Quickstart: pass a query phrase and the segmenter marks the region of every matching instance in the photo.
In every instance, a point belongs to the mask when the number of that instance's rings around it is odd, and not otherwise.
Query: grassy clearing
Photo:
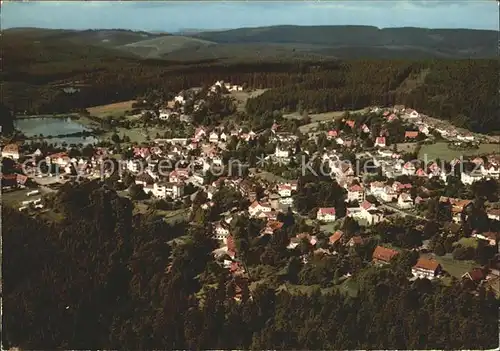
[[[397,150],[398,152],[407,153],[413,153],[415,150],[418,144],[419,143],[398,143],[397,146]]]
[[[254,173],[256,177],[258,177],[265,180],[269,182],[285,182],[286,180],[286,179],[282,177],[266,171],[261,171],[258,173]]]
[[[299,130],[303,133],[307,133],[312,131],[317,128],[320,122],[328,121],[337,119],[341,118],[346,111],[333,111],[317,114],[310,114],[309,116],[311,119],[311,123],[299,127]],[[302,117],[299,113],[295,112],[290,114],[284,115],[284,118],[293,119],[302,119]],[[348,111],[352,113],[357,113],[366,112],[366,109],[359,109],[361,110]]]
[[[124,114],[128,110],[132,110],[132,105],[136,100],[125,101],[121,102],[98,106],[90,107],[86,110],[93,116],[97,117],[102,118],[106,116],[119,116]]]
[[[238,111],[245,111],[245,106],[248,99],[256,97],[260,95],[266,91],[266,89],[257,89],[253,91],[234,91],[229,94],[236,100],[237,108]]]
[[[17,208],[21,206],[22,201],[30,200],[38,198],[42,196],[39,194],[28,197],[26,194],[33,189],[22,189],[20,190],[15,190],[7,192],[3,191],[2,190],[1,199],[3,204],[13,207]]]
[[[303,294],[310,295],[314,292],[318,290],[323,294],[330,294],[336,291],[343,293],[352,297],[356,296],[358,292],[358,286],[355,280],[351,279],[347,279],[342,283],[338,285],[326,288],[321,288],[321,286],[316,284],[314,285],[298,285],[286,283],[279,286],[277,290],[279,291],[283,290],[287,291],[291,294]],[[254,288],[261,282],[255,282]]]
[[[478,244],[478,240],[474,238],[461,238],[457,243],[457,245],[461,245],[463,247],[471,247],[476,248]]]
[[[449,254],[442,256],[437,256],[430,254],[427,255],[428,258],[433,258],[439,262],[445,271],[446,271],[451,275],[459,279],[464,273],[469,272],[472,268],[480,266],[476,262],[472,261],[460,261],[456,260]]]
[[[460,156],[472,156],[481,154],[492,153],[496,153],[500,152],[500,144],[481,144],[478,149],[462,150],[457,150],[449,149],[447,143],[443,142],[438,142],[440,143],[422,145],[419,154],[419,158],[424,160],[425,154],[428,160],[433,160],[437,158],[444,160],[451,160],[455,158],[460,158]]]

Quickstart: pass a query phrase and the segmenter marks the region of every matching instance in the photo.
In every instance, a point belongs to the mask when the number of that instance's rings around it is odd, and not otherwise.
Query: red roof
[[[376,143],[379,144],[385,144],[386,142],[386,141],[385,137],[377,137],[376,139]]]
[[[418,131],[406,131],[405,134],[405,138],[416,138],[418,135],[419,134]]]
[[[381,246],[377,246],[374,251],[373,254],[372,258],[375,260],[379,260],[381,261],[388,262],[394,257],[398,254],[398,252],[394,250],[386,248]]]
[[[332,130],[328,131],[328,136],[336,137],[338,134],[336,130]]]
[[[462,277],[467,277],[471,279],[472,281],[477,282],[482,280],[486,278],[486,275],[482,269],[478,268],[473,268],[472,270],[464,274]]]
[[[350,192],[359,192],[363,190],[363,188],[358,184],[354,184],[356,185],[352,185],[349,189]]]
[[[370,209],[370,208],[374,207],[374,205],[368,201],[366,199],[361,205],[361,207],[365,209],[366,210]]]
[[[440,265],[436,260],[423,258],[419,258],[417,263],[415,264],[414,268],[417,268],[426,270],[434,272],[440,267]]]
[[[355,121],[353,120],[348,120],[347,119],[346,124],[352,128],[354,128],[355,124]]]
[[[333,244],[339,240],[340,240],[343,235],[343,232],[341,231],[337,231],[332,235],[330,236],[329,241],[332,245]]]
[[[236,252],[236,248],[234,240],[235,239],[231,236],[233,235],[228,235],[226,239],[226,243],[228,250],[229,251]]]
[[[353,236],[350,241],[351,242],[356,245],[360,245],[363,244],[363,240],[361,236]]]
[[[319,213],[323,214],[324,215],[328,214],[333,215],[335,215],[336,211],[335,212],[335,208],[331,207],[333,208],[319,208]]]

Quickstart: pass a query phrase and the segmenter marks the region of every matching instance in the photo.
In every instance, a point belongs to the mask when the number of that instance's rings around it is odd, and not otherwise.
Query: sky
[[[3,29],[15,27],[33,27],[75,29],[103,29],[118,28],[136,30],[173,32],[185,29],[223,29],[277,25],[372,25],[380,28],[395,27],[456,28],[489,29],[498,30],[499,8],[495,0],[390,0],[383,1],[355,0],[346,1],[331,0],[329,1],[232,1],[149,1],[25,1],[21,2],[3,1],[1,11],[1,25]]]

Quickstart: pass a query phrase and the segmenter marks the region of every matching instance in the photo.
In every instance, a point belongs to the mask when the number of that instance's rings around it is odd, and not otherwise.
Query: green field
[[[455,150],[448,148],[448,144],[444,142],[440,142],[433,144],[424,144],[421,148],[419,154],[419,159],[425,159],[425,155],[427,158],[427,160],[433,160],[437,158],[444,160],[451,160],[455,158],[460,158],[460,156],[471,156],[490,153],[500,152],[500,144],[481,144],[478,149],[460,150]]]
[[[127,111],[132,110],[132,105],[136,100],[131,100],[99,106],[89,107],[87,109],[91,116],[93,116],[101,118],[107,116],[119,116],[123,115]]]
[[[439,262],[445,271],[446,271],[452,276],[456,278],[460,278],[463,274],[469,271],[473,268],[480,266],[476,262],[472,261],[461,261],[453,259],[452,254],[448,254],[444,256],[428,255],[424,255],[430,258],[433,258]]]

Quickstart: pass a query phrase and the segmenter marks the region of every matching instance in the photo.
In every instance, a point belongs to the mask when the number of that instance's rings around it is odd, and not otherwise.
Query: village
[[[303,265],[314,261],[316,256],[358,257],[357,248],[368,245],[374,250],[360,266],[350,265],[338,273],[339,283],[346,285],[365,266],[391,264],[403,249],[417,254],[410,279],[425,278],[445,282],[451,278],[465,281],[474,289],[484,285],[500,295],[500,265],[496,254],[500,225],[499,179],[500,175],[500,153],[475,151],[483,143],[493,143],[491,137],[459,130],[404,106],[370,108],[364,113],[346,113],[342,117],[321,122],[304,133],[294,127],[294,121],[277,117],[268,128],[253,129],[250,123],[232,123],[230,118],[221,123],[198,123],[197,111],[203,111],[208,99],[227,96],[233,92],[243,92],[243,86],[216,81],[206,92],[206,98],[200,98],[199,90],[183,91],[156,110],[147,108],[141,113],[149,119],[172,124],[171,135],[133,144],[115,145],[60,149],[54,152],[12,142],[3,146],[2,198],[4,203],[34,215],[55,217],[45,198],[67,183],[71,184],[94,179],[113,181],[120,194],[132,199],[139,212],[156,211],[164,221],[188,221],[192,226],[211,221],[214,238],[221,244],[213,255],[241,281],[260,280],[259,274],[243,261],[241,238],[235,237],[233,224],[241,217],[257,222],[258,232],[251,234],[255,238],[272,237],[285,228],[294,226],[286,249],[299,251]],[[448,160],[422,157],[421,148],[437,141],[457,151],[469,150],[470,157],[454,157]],[[406,230],[400,223],[412,223],[415,238],[390,237],[379,228]],[[303,124],[311,123],[311,116],[305,116]],[[491,197],[479,205],[478,197]],[[238,284],[240,293],[249,284]],[[431,223],[440,222],[432,232]]]

